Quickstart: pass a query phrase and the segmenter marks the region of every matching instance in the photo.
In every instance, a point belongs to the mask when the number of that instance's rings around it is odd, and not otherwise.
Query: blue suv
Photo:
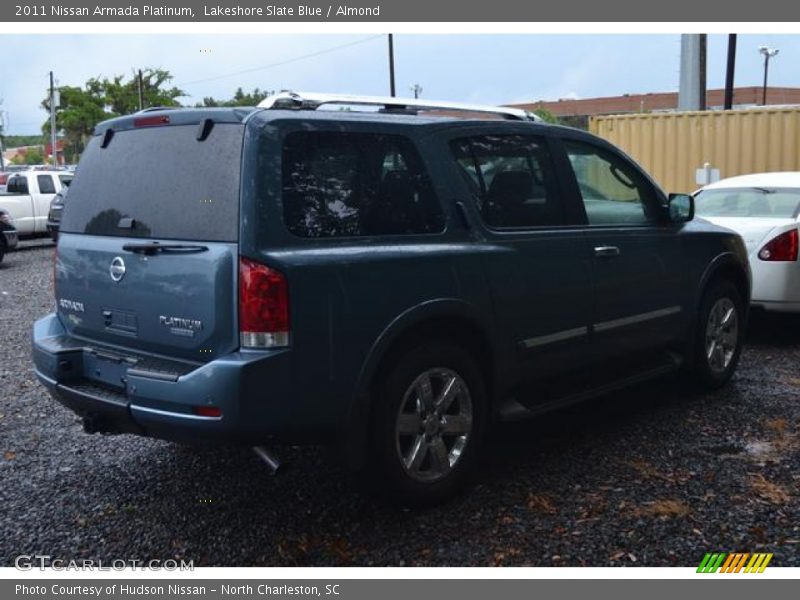
[[[523,111],[395,99],[330,97],[285,93],[252,108],[150,110],[100,123],[82,158],[61,223],[54,269],[56,310],[34,324],[33,357],[38,378],[60,402],[82,417],[86,432],[128,433],[186,442],[213,441],[249,444],[269,461],[268,442],[331,444],[341,448],[346,462],[377,490],[404,504],[439,503],[462,488],[485,447],[487,430],[494,422],[531,416],[670,372],[685,371],[705,388],[719,387],[730,379],[740,355],[750,294],[750,276],[744,242],[733,232],[693,219],[693,200],[687,195],[666,195],[634,162],[610,144],[582,131],[544,124]]]

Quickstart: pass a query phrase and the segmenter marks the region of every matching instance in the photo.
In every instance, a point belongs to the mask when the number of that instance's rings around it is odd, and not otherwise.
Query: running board
[[[576,404],[595,397],[603,395],[674,372],[680,368],[683,362],[679,355],[670,353],[665,361],[658,365],[615,380],[531,405],[525,405],[513,397],[503,402],[499,411],[499,419],[504,422],[517,421],[533,417]]]

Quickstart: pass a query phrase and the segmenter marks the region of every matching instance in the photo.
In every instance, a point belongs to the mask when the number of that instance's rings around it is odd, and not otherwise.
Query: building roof
[[[546,109],[557,116],[586,116],[670,110],[676,110],[678,103],[678,92],[657,92],[641,94],[627,94],[620,96],[579,99],[562,99],[554,101],[540,101],[528,103],[517,103],[508,105],[526,110]],[[767,104],[800,104],[800,88],[782,87],[767,87]],[[748,106],[761,105],[763,88],[759,86],[734,87],[733,104],[737,106]],[[707,106],[711,108],[722,107],[724,103],[724,89],[707,90]]]

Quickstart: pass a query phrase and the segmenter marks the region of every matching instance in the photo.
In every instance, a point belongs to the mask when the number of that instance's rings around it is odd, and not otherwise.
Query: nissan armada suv
[[[686,371],[704,388],[720,387],[729,380],[739,360],[751,291],[746,249],[737,234],[694,219],[691,196],[665,194],[633,161],[607,142],[581,131],[545,124],[524,111],[417,101],[282,93],[253,108],[150,110],[100,123],[82,158],[61,224],[54,270],[56,311],[34,323],[33,354],[37,376],[57,400],[82,417],[86,432],[129,433],[184,442],[212,441],[250,444],[269,462],[268,442],[338,444],[349,464],[393,500],[413,505],[440,502],[462,488],[485,446],[487,428],[494,422],[531,416],[674,371]]]

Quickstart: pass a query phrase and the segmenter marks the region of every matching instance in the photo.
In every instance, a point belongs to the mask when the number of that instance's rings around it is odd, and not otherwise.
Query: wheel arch
[[[692,306],[695,316],[691,322],[690,334],[687,341],[686,358],[688,362],[694,361],[694,343],[699,325],[699,316],[704,295],[711,284],[716,281],[725,280],[730,281],[735,285],[743,300],[745,309],[743,317],[746,326],[747,315],[751,294],[751,278],[748,264],[743,265],[740,259],[733,253],[724,253],[715,257],[706,268],[699,282]]]
[[[478,363],[485,381],[487,394],[492,398],[498,383],[497,368],[498,364],[496,342],[490,334],[491,329],[481,316],[477,307],[461,300],[451,299],[441,299],[427,302],[407,310],[392,321],[375,340],[360,371],[343,428],[343,446],[345,460],[348,465],[357,468],[363,465],[364,454],[375,386],[392,363],[392,359],[415,345],[428,340],[448,340],[468,349]]]
[[[712,282],[717,280],[724,279],[731,281],[737,288],[746,306],[749,306],[751,294],[751,279],[748,265],[742,265],[740,260],[732,253],[726,253],[717,256],[708,266],[702,275],[698,289],[698,293],[695,299],[695,307],[699,309],[705,291]]]

